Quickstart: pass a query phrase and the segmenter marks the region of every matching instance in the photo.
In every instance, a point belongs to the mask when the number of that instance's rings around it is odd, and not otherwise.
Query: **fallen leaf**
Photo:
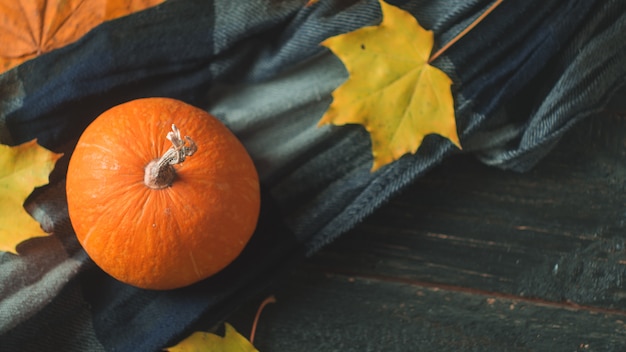
[[[240,334],[229,324],[225,322],[225,334],[223,337],[212,333],[202,332],[195,332],[175,346],[167,348],[166,351],[173,352],[203,352],[207,351],[216,352],[258,352],[258,350],[244,337]]]
[[[258,350],[252,345],[260,315],[267,305],[276,302],[275,296],[271,295],[261,302],[254,319],[252,327],[249,341],[235,330],[230,324],[225,323],[225,333],[224,337],[219,336],[211,333],[201,332],[195,332],[175,346],[166,349],[166,351],[175,352],[202,352],[206,351],[217,352],[258,352]]]
[[[120,17],[159,4],[165,0],[13,0],[0,2],[0,73],[42,54],[69,44],[77,40],[94,27],[105,21]]]
[[[341,59],[349,74],[349,78],[332,93],[333,101],[318,125],[331,124],[337,125],[352,124],[362,124],[369,133],[372,141],[373,171],[399,158],[406,153],[415,153],[426,135],[435,133],[445,137],[460,149],[460,142],[457,134],[451,85],[452,81],[444,72],[428,64],[434,41],[433,33],[422,28],[410,13],[380,0],[383,19],[379,25],[364,27],[348,33],[329,38],[322,43]]]
[[[53,169],[56,162],[62,155],[50,151],[38,145],[35,139],[23,144],[13,147],[0,144],[0,251],[16,253],[15,246],[25,240],[32,237],[43,236],[47,234],[41,229],[40,224],[27,213],[23,206],[25,200],[35,188],[47,184],[49,175]]]

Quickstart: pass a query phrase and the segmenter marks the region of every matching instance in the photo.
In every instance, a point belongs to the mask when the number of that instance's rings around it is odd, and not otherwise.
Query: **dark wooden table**
[[[342,351],[626,351],[626,114],[609,110],[601,116],[586,120],[570,130],[556,148],[531,171],[523,174],[486,167],[468,155],[451,158],[422,178],[359,226],[319,252],[273,290],[278,302],[268,306],[262,313],[254,343],[261,352]],[[236,328],[247,336],[258,302],[252,302],[231,318]]]

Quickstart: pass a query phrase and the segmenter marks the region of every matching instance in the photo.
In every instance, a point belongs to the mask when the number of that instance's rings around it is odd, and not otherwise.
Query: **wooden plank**
[[[569,351],[616,351],[626,349],[626,316],[622,313],[586,310],[567,305],[473,292],[445,289],[406,282],[384,281],[339,275],[325,275],[315,271],[303,271],[277,293],[277,303],[267,306],[261,316],[255,340],[256,347],[262,351],[325,351],[358,352],[369,351]],[[244,334],[248,333],[252,314],[238,316],[243,320],[234,320],[235,327]]]
[[[418,351],[422,350],[463,351],[626,351],[626,235],[626,117],[615,114],[586,122],[574,129],[547,158],[529,173],[521,174],[489,168],[467,157],[453,158],[434,170],[355,229],[318,253],[282,285],[273,290],[279,302],[268,306],[262,316],[255,342],[260,351]],[[248,331],[258,303],[253,302],[228,319],[245,335]]]
[[[545,160],[530,172],[521,174],[489,168],[466,156],[449,160],[423,178],[359,226],[312,258],[312,264],[321,271],[368,277],[386,277],[456,286],[559,301],[572,301],[579,304],[626,309],[626,237],[624,233],[626,218],[626,116],[614,114],[585,122],[574,129]]]

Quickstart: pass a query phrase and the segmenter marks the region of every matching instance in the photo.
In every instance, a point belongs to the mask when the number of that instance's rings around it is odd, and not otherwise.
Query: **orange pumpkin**
[[[145,98],[121,104],[105,112],[89,125],[80,138],[69,163],[66,186],[69,215],[78,240],[93,261],[106,272],[120,281],[142,288],[155,289],[172,289],[188,285],[208,277],[223,269],[240,254],[255,230],[260,208],[260,190],[257,172],[249,155],[237,138],[216,118],[204,111],[177,100],[165,98]]]

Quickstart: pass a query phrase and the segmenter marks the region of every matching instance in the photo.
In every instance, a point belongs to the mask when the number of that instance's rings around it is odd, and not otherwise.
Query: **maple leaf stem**
[[[249,340],[251,344],[253,344],[259,318],[261,313],[267,304],[273,303],[277,302],[275,296],[271,295],[271,296],[267,297],[260,305],[255,316],[251,330],[250,336]]]
[[[496,0],[487,10],[476,19],[472,23],[436,52],[432,54],[428,61],[429,64],[439,57],[441,55],[449,48],[468,33],[496,8],[504,1],[502,0]]]

